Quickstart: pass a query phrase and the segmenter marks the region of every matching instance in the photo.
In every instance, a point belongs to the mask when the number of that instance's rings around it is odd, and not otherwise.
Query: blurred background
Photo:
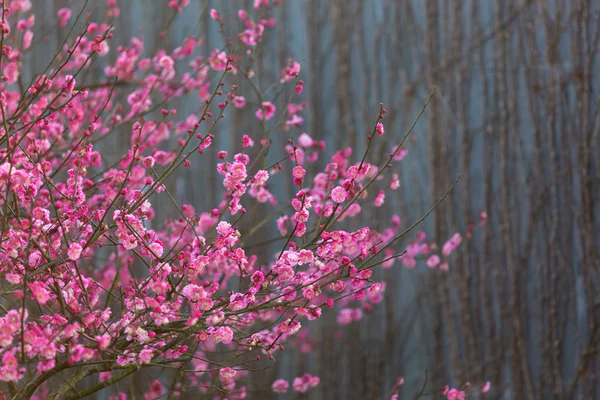
[[[449,271],[428,270],[423,260],[411,271],[399,263],[376,274],[387,281],[385,300],[356,323],[341,327],[332,312],[309,328],[314,332],[301,348],[280,353],[277,364],[248,381],[249,398],[273,399],[269,384],[279,377],[289,379],[307,372],[321,377],[320,385],[304,395],[292,394],[285,398],[336,399],[388,399],[398,376],[406,379],[399,398],[412,399],[426,382],[428,391],[469,381],[475,387],[490,379],[492,388],[485,399],[600,399],[600,217],[599,80],[600,2],[594,0],[282,0],[273,12],[278,24],[266,33],[262,44],[253,56],[257,85],[264,89],[277,80],[289,57],[302,62],[301,78],[306,82],[301,100],[308,102],[302,130],[277,133],[269,156],[276,162],[288,138],[305,131],[315,139],[327,141],[327,149],[316,165],[322,168],[335,150],[353,145],[361,155],[382,101],[386,108],[386,134],[370,158],[385,157],[409,128],[435,86],[435,94],[407,143],[408,153],[400,165],[401,188],[388,194],[384,206],[365,215],[363,221],[385,228],[396,213],[405,227],[422,217],[462,173],[462,179],[438,209],[419,228],[440,245],[456,231],[466,238],[452,259]],[[207,11],[216,7],[226,23],[224,30],[230,36],[242,31],[237,9],[253,10],[251,0],[194,1],[175,17],[164,1],[120,0],[121,17],[115,22],[115,43],[126,44],[129,36],[143,37],[147,54],[159,48],[174,49],[190,34],[204,38],[203,57],[225,45]],[[170,185],[178,200],[193,205],[199,211],[209,211],[221,200],[222,188],[214,153],[199,157]],[[69,5],[77,13],[84,1],[31,0],[37,16],[35,37],[44,45],[26,56],[25,70],[45,65],[68,28],[56,28],[56,10]],[[217,137],[217,149],[238,149],[242,134],[256,134],[260,129],[252,109],[231,110]],[[195,94],[172,104],[181,117],[197,111],[202,104]],[[104,154],[120,154],[130,138],[125,133],[111,137]],[[153,201],[159,217],[177,217],[169,202]],[[287,197],[295,193],[290,181],[283,178],[273,191]],[[482,211],[488,213],[488,225],[467,235],[473,221],[477,222]],[[282,107],[289,93],[270,91],[266,98]],[[90,0],[87,8],[101,17],[105,1]],[[265,226],[256,238],[266,239],[277,236],[275,226]],[[267,260],[276,249],[263,245],[255,250]],[[105,79],[100,62],[88,81]],[[239,93],[255,100],[245,81],[241,80]],[[116,59],[115,45],[108,58]],[[163,40],[158,33],[169,27]]]

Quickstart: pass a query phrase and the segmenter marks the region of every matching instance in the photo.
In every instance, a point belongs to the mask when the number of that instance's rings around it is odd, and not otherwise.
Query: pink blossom
[[[427,260],[427,266],[430,268],[434,268],[438,266],[440,262],[440,257],[436,255],[431,255]]]
[[[151,384],[149,390],[144,394],[144,398],[145,400],[149,400],[158,398],[162,397],[163,391],[164,391],[164,387],[162,383],[158,380],[154,380]]]
[[[284,83],[298,76],[299,73],[301,68],[301,65],[297,62],[291,59],[290,59],[287,66],[283,68],[281,74],[280,83]]]
[[[166,71],[170,71],[172,70],[174,66],[174,62],[172,58],[168,56],[164,56],[160,58],[159,63],[160,67],[164,70]]]
[[[396,161],[401,161],[406,155],[408,151],[406,147],[401,147],[395,154],[393,158]]]
[[[274,105],[270,102],[263,102],[261,107],[256,113],[256,117],[260,120],[270,120],[274,115],[276,111],[276,109]]]
[[[255,9],[259,9],[261,7],[270,5],[269,4],[269,0],[254,0],[254,7]]]
[[[459,246],[462,241],[462,237],[459,233],[455,233],[443,246],[442,254],[447,257],[448,256]]]
[[[144,157],[143,162],[144,167],[148,168],[152,168],[155,164],[155,160],[154,157],[150,156],[146,157]]]
[[[77,242],[73,242],[70,246],[68,252],[69,259],[75,261],[79,259],[81,255],[83,249],[81,245]]]
[[[47,290],[42,282],[33,282],[29,284],[29,287],[33,296],[39,304],[44,305],[49,301],[51,297],[51,293]]]
[[[231,342],[233,338],[233,331],[228,327],[220,327],[214,332],[212,336],[212,340],[217,343],[222,343],[227,344],[231,343]]]
[[[98,377],[100,382],[103,382],[111,378],[112,377],[112,373],[110,372],[100,372]]]
[[[236,371],[233,369],[229,367],[225,367],[225,368],[220,369],[219,373],[222,379],[223,378],[228,379],[232,378],[236,375]]]
[[[304,393],[310,389],[316,387],[320,381],[319,377],[311,375],[307,373],[302,376],[294,378],[293,383],[293,389],[297,392]]]
[[[107,348],[111,341],[111,338],[109,334],[103,334],[105,335],[95,337],[97,343],[100,350],[103,350]]]
[[[413,269],[416,265],[416,261],[414,257],[406,256],[406,255],[402,257],[401,258],[402,263],[406,268]]]
[[[399,188],[400,187],[400,183],[398,174],[393,174],[392,177],[392,181],[390,185],[390,189],[395,190]]]
[[[242,140],[242,147],[246,148],[255,146],[254,145],[254,142],[251,137],[247,135],[243,135]]]
[[[246,104],[246,100],[244,96],[235,96],[232,101],[235,107],[238,108],[243,108]]]
[[[465,393],[462,391],[457,390],[459,389],[452,388],[446,393],[447,400],[464,400],[465,398]]]
[[[24,49],[28,49],[30,47],[33,40],[34,34],[31,30],[28,30],[24,33],[23,38],[23,47]]]
[[[301,179],[305,176],[306,172],[306,170],[300,166],[297,166],[293,168],[293,177],[296,178]]]
[[[303,125],[304,121],[304,120],[301,116],[294,114],[286,121],[286,125],[289,126],[296,127],[300,127]]]
[[[345,308],[347,309],[342,309],[338,315],[337,320],[341,325],[346,325],[351,323],[355,321],[359,321],[362,317],[362,311],[359,309],[355,309]]]
[[[208,59],[210,67],[212,68],[216,71],[221,71],[225,69],[227,65],[228,61],[226,52],[215,49],[210,55],[209,59]]]
[[[492,382],[488,381],[481,387],[481,391],[482,393],[486,393],[490,390],[491,384],[491,383]]]
[[[63,28],[66,24],[67,26],[68,21],[71,17],[72,13],[70,9],[66,8],[62,8],[58,10],[57,14],[59,21],[59,25]]]
[[[488,218],[487,212],[483,211],[480,214],[480,220],[479,225],[481,226],[485,226],[487,222]]]
[[[344,202],[346,199],[347,194],[346,190],[342,187],[341,186],[337,186],[332,190],[331,195],[332,200],[338,204]]]
[[[312,147],[315,142],[314,141],[307,133],[302,133],[298,138],[298,145],[305,148]]]
[[[306,170],[300,166],[296,166],[295,168],[294,166],[293,173],[294,182],[298,187],[302,184],[304,177],[306,173]]]
[[[283,379],[278,379],[273,382],[272,387],[272,391],[276,393],[285,393],[288,391],[289,387],[289,382]]]
[[[376,197],[374,201],[375,208],[376,207],[380,207],[384,204],[385,198],[385,192],[382,190],[381,190]]]
[[[4,77],[6,78],[6,82],[10,84],[13,83],[17,82],[19,75],[19,71],[18,64],[15,62],[11,62],[6,64],[4,68]]]

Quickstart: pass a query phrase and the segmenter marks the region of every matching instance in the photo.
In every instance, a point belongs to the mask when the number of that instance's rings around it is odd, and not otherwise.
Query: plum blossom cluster
[[[304,393],[310,389],[316,387],[320,382],[319,377],[313,376],[307,373],[301,376],[294,378],[292,385],[293,390],[300,393]],[[286,393],[289,389],[290,386],[289,382],[284,379],[278,379],[272,383],[272,388],[273,392],[278,393]]]
[[[442,248],[443,265],[423,232],[406,248],[400,242],[414,226],[403,227],[399,216],[393,216],[383,231],[367,226],[350,230],[341,222],[358,217],[367,205],[383,206],[387,192],[399,189],[399,177],[394,172],[406,135],[382,163],[367,162],[369,151],[357,158],[350,147],[334,153],[321,171],[308,174],[309,166],[321,157],[325,144],[302,131],[304,103],[296,98],[302,92],[301,65],[292,59],[283,69],[278,84],[290,89],[290,101],[280,106],[267,99],[249,101],[236,93],[239,79],[253,80],[251,54],[275,20],[270,17],[273,5],[267,0],[255,0],[253,10],[237,12],[244,28],[236,37],[244,46],[213,50],[206,59],[197,55],[202,39],[191,35],[173,49],[148,50],[142,38],[131,38],[126,44],[115,45],[111,23],[91,20],[83,10],[60,9],[57,16],[59,26],[74,25],[63,47],[27,88],[22,86],[21,53],[32,45],[34,11],[29,0],[5,0],[2,5],[0,164],[0,380],[4,396],[12,398],[81,398],[95,393],[149,367],[181,372],[170,386],[165,380],[153,381],[144,397],[148,399],[192,389],[219,398],[246,398],[249,372],[275,360],[288,343],[306,343],[306,323],[321,318],[324,308],[336,308],[340,325],[357,321],[384,297],[385,283],[373,279],[374,268],[390,268],[396,262],[413,269],[418,258],[426,258],[429,268],[447,269],[447,260],[463,239],[456,233]],[[212,150],[223,119],[232,106],[237,109],[251,108],[258,128],[279,119],[284,122],[272,128],[284,134],[299,131],[284,147],[282,161],[270,167],[265,163],[271,142],[267,134],[245,134],[233,155],[215,148],[224,198],[209,211],[197,211],[192,204],[176,204],[165,182]],[[257,230],[268,223],[278,230],[283,246],[268,259],[259,259],[250,246]],[[247,209],[258,204],[283,205],[275,218],[252,225]],[[297,188],[293,199],[278,199],[269,188],[274,178],[289,179]],[[105,138],[117,134],[127,137],[127,146],[115,160],[104,153]],[[181,115],[168,105],[176,98],[192,98],[202,105],[195,114]],[[292,390],[303,393],[318,385],[320,379],[307,373],[292,380]],[[179,218],[157,221],[155,205],[172,199]],[[86,73],[94,62],[104,65],[102,81],[90,83]],[[383,105],[369,142],[385,134]],[[172,0],[167,5],[174,17],[190,4],[189,0]],[[271,385],[275,393],[287,393],[291,383],[280,378]],[[107,1],[108,19],[120,14],[117,0]],[[209,13],[222,29],[226,23],[215,9]],[[112,48],[116,55],[112,63],[107,56]],[[110,398],[127,399],[122,391]],[[234,357],[215,357],[220,352]]]
[[[445,400],[465,400],[468,395],[478,392],[484,394],[490,391],[491,386],[491,382],[487,381],[482,385],[473,385],[467,381],[459,388],[455,388],[447,385],[442,389],[438,391],[428,392],[425,391],[425,386],[422,387],[421,391],[417,394],[415,398],[419,398],[441,394]],[[392,389],[392,393],[389,399],[392,400],[399,400],[400,392],[404,384],[404,377],[399,377]],[[275,384],[273,389],[275,390]]]
[[[467,381],[461,388],[454,388],[449,386],[445,386],[441,391],[441,394],[448,400],[462,400],[466,399],[467,393],[475,391],[479,391],[481,393],[486,393],[490,390],[491,386],[491,382],[486,382],[478,388],[473,386]]]

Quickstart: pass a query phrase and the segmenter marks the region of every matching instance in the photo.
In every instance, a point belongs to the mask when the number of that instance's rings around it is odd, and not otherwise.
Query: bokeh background
[[[268,386],[276,378],[290,379],[305,372],[321,376],[321,384],[306,395],[291,394],[289,398],[332,399],[386,399],[399,375],[406,379],[400,398],[413,398],[426,379],[428,390],[470,382],[475,386],[490,380],[493,386],[485,399],[600,399],[600,268],[599,79],[600,3],[596,0],[280,0],[273,13],[278,25],[269,31],[254,57],[256,81],[262,90],[278,80],[280,71],[290,57],[302,62],[301,77],[306,83],[301,99],[308,102],[303,130],[316,139],[328,141],[325,156],[347,146],[363,149],[382,101],[387,109],[385,141],[378,142],[371,161],[386,156],[412,123],[435,86],[433,97],[409,141],[407,156],[396,170],[401,176],[401,190],[388,194],[384,206],[365,215],[363,221],[383,227],[397,213],[406,226],[423,216],[461,173],[462,178],[451,194],[419,228],[440,245],[454,232],[465,233],[484,209],[489,217],[486,228],[477,228],[453,256],[449,272],[428,270],[422,261],[411,271],[397,263],[390,269],[376,273],[388,282],[384,302],[350,326],[340,327],[333,312],[311,327],[312,335],[304,347],[312,352],[287,351],[279,355],[277,364],[248,381],[250,399],[275,399]],[[203,56],[225,45],[207,11],[216,7],[226,21],[225,30],[231,36],[243,29],[236,15],[238,8],[252,9],[252,0],[194,1],[175,17],[164,1],[120,0],[121,16],[115,23],[115,43],[122,44],[131,36],[142,36],[148,53],[162,47],[173,49],[189,34],[204,37]],[[199,158],[170,185],[178,200],[195,206],[197,210],[209,210],[221,200],[222,189],[214,154]],[[68,28],[56,28],[56,11],[65,5],[80,10],[84,1],[32,0],[37,15],[36,32],[37,50],[25,56],[25,74],[46,63]],[[218,149],[238,149],[241,136],[261,131],[250,109],[232,110],[216,136]],[[129,140],[126,129],[103,144],[106,157],[121,154]],[[172,104],[181,116],[197,111],[202,103],[193,95]],[[276,161],[287,139],[303,131],[277,133],[270,156]],[[169,202],[153,201],[159,217],[177,217]],[[282,179],[274,191],[285,197],[293,193],[292,182]],[[85,78],[87,82],[105,80],[100,62]],[[89,0],[88,12],[103,15],[105,1]],[[266,240],[277,235],[274,227],[266,225],[255,237]],[[268,92],[265,97],[281,106],[288,93]],[[256,251],[267,259],[274,250],[270,246],[257,246]],[[132,383],[144,388],[155,376],[146,376]],[[241,79],[239,93],[253,94]],[[316,166],[324,166],[328,157],[321,157]],[[108,58],[117,58],[114,45]],[[169,27],[163,40],[158,33]]]

